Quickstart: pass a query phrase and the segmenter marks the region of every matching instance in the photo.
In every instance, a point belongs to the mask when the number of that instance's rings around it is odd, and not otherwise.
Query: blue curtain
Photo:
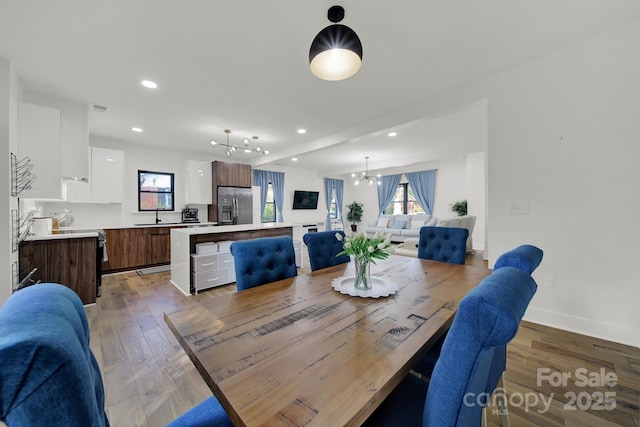
[[[274,196],[274,200],[277,210],[277,222],[283,223],[283,216],[282,212],[283,208],[284,190],[284,173],[280,172],[270,172],[271,181],[273,189]]]
[[[342,214],[342,208],[344,189],[344,180],[326,178],[324,179],[325,189],[325,193],[327,213],[326,220],[326,230],[329,231],[331,230],[331,218],[330,216],[331,200],[332,191],[335,187],[336,199],[336,210],[337,218],[343,223]]]
[[[420,205],[427,214],[432,214],[434,198],[435,188],[436,170],[428,170],[426,171],[422,171],[409,173],[405,173],[409,185],[412,189],[415,196]]]
[[[377,188],[378,192],[379,214],[382,214],[387,205],[392,201],[400,182],[401,174],[395,175],[382,176],[380,179],[381,184]]]
[[[332,191],[334,186],[334,179],[326,178],[324,179],[325,195],[325,202],[327,211],[326,218],[326,230],[329,231],[331,230],[331,220],[330,216],[331,200]]]
[[[337,217],[344,225],[343,216],[343,205],[344,185],[344,181],[340,179],[334,180],[334,184],[336,195],[336,209]]]
[[[266,171],[254,169],[253,172],[253,182],[255,186],[260,186],[260,217],[262,218],[264,212],[268,190],[269,178],[269,171]]]

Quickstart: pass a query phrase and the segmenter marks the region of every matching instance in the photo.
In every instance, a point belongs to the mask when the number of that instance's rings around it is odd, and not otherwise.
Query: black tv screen
[[[295,190],[293,200],[293,209],[317,209],[317,207],[319,192],[317,191],[303,191]]]

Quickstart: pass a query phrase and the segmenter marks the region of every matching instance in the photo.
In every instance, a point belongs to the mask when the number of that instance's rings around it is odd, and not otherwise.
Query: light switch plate
[[[515,201],[511,202],[507,202],[507,215],[529,215],[529,206],[528,202],[524,201]]]

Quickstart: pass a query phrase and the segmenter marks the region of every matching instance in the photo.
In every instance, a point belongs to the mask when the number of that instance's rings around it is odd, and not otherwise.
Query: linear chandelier
[[[219,143],[213,139],[210,142],[212,146],[221,147],[225,149],[227,157],[232,157],[233,152],[258,153],[266,155],[270,152],[267,150],[263,150],[261,146],[250,147],[248,138],[244,138],[242,146],[230,144],[229,137],[232,131],[228,129],[223,130],[226,134],[226,143]],[[252,139],[256,141],[258,140],[258,136],[253,136]]]
[[[376,184],[377,185],[381,185],[377,178],[380,177],[380,173],[376,176],[369,175],[368,168],[368,162],[369,156],[365,157],[365,171],[361,173],[357,180],[355,180],[354,184],[358,186],[360,182],[366,182],[370,185]],[[356,173],[352,173],[352,177],[356,177]]]

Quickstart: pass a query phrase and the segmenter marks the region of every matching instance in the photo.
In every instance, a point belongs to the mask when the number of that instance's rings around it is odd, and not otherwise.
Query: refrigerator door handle
[[[233,200],[233,224],[236,225],[237,225],[238,221],[238,202],[236,197],[234,197]]]

